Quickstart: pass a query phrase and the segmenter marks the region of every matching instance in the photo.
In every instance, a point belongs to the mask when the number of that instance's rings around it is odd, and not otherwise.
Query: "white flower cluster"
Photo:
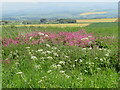
[[[57,53],[53,53],[53,55],[58,57],[59,55]]]
[[[54,59],[50,56],[48,56],[47,59]]]
[[[46,44],[47,47],[52,47],[48,44]]]
[[[35,56],[31,56],[31,59],[36,60],[37,60],[37,57]]]
[[[39,49],[36,51],[41,52],[43,51],[43,49]]]
[[[23,74],[23,72],[18,72],[15,74]]]
[[[40,69],[42,67],[40,65],[36,65],[34,66],[36,69]]]
[[[65,73],[65,71],[60,71],[60,73]]]
[[[112,51],[108,49],[106,54],[104,55],[108,57],[109,57],[109,55],[111,52]]]
[[[51,73],[52,71],[53,70],[49,70],[48,72],[47,70],[47,73]]]
[[[85,37],[87,38],[83,38],[80,40],[88,40],[90,38]]]
[[[40,32],[38,34],[42,36],[43,35],[45,34]]]
[[[90,38],[93,36],[88,36]]]
[[[61,68],[61,65],[57,64],[59,65],[54,64],[50,66],[56,69],[59,68]]]
[[[41,36],[50,37],[48,35],[40,32],[37,33]]]
[[[64,66],[65,62],[64,61],[60,61],[59,64],[63,64]]]
[[[26,47],[28,49],[31,47]]]
[[[33,37],[28,38],[31,40],[32,38]]]

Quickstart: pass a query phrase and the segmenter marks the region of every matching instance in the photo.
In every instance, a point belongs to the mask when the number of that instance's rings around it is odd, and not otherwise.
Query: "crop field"
[[[31,25],[33,24],[25,25],[14,25],[17,27],[27,26],[28,27],[32,26],[39,27],[37,26],[44,27],[84,27],[89,25],[89,23],[85,23],[87,24],[39,24]],[[11,25],[5,25],[5,27],[9,26]]]
[[[45,27],[37,25],[36,27],[30,26],[29,27],[25,26],[18,27],[16,26],[2,27],[2,38],[0,38],[1,43],[2,47],[2,54],[3,60],[0,60],[0,63],[2,63],[2,87],[5,88],[118,88],[119,79],[119,73],[118,75],[119,70],[118,51],[118,23],[116,22],[106,22],[102,23],[95,23],[88,25],[85,27],[71,25],[66,27],[61,27],[57,26],[53,27],[49,26]],[[79,19],[78,22],[80,22]]]
[[[89,19],[77,20],[77,23],[85,22],[90,23],[103,22],[117,22],[118,19],[116,18],[107,18],[103,19]]]
[[[108,12],[85,12],[87,13],[82,13],[79,15],[86,15],[97,14],[104,14]]]

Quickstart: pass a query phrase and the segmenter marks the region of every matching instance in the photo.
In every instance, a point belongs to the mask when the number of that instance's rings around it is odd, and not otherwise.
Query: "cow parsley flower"
[[[109,55],[109,54],[108,52],[107,54],[104,55],[108,57]]]
[[[83,62],[81,58],[79,61],[80,63]]]
[[[50,54],[52,52],[50,51],[46,51],[46,53]]]
[[[87,72],[89,71],[85,70],[83,71]]]
[[[102,57],[101,59],[100,57],[100,61],[103,61]]]
[[[42,60],[43,60],[46,58],[44,57],[39,58]]]
[[[65,73],[65,71],[60,71],[60,73]]]
[[[110,49],[107,50],[109,54],[111,51]]]
[[[97,68],[97,70],[100,70],[102,68]]]
[[[40,83],[43,81],[41,80],[39,81],[37,82]]]
[[[20,62],[16,62],[15,65],[18,65],[19,63]]]
[[[48,37],[47,33],[45,36],[46,37]]]
[[[18,72],[15,74],[22,74],[24,72]]]
[[[47,73],[51,73],[52,70],[48,70],[50,71],[47,71]]]
[[[102,50],[100,47],[99,50]]]
[[[68,58],[70,57],[65,55],[66,58]]]
[[[64,74],[66,78],[69,78],[70,76],[66,74]]]
[[[99,58],[97,57],[95,57],[95,60]]]
[[[40,35],[44,35],[44,33],[39,32],[38,34]]]
[[[41,54],[46,54],[46,52],[42,52]]]
[[[87,38],[83,38],[80,40],[88,40],[90,38],[85,37]]]
[[[26,47],[28,49],[31,47]]]
[[[61,67],[62,66],[58,64],[57,67]]]
[[[57,65],[53,64],[52,66],[53,68],[57,68]]]
[[[38,58],[35,56],[31,56],[31,59],[36,60]]]
[[[58,57],[58,54],[57,53],[53,53],[54,55]]]
[[[43,50],[44,49],[39,49],[38,52],[42,52]]]
[[[46,57],[49,59],[54,59],[50,56]]]
[[[86,48],[81,49],[84,50],[86,50]]]
[[[65,64],[65,62],[64,61],[60,61],[59,64]]]
[[[28,38],[31,40],[32,38],[33,37]]]
[[[88,36],[90,38],[93,36]]]
[[[40,65],[36,65],[34,66],[36,69],[40,69],[42,67]]]
[[[51,48],[56,50],[58,48],[55,47],[53,47]]]
[[[92,48],[89,48],[90,51]]]
[[[52,47],[48,44],[46,44],[47,47]]]
[[[79,61],[77,60],[76,58],[75,62]]]
[[[82,75],[82,73],[78,74],[81,75]]]

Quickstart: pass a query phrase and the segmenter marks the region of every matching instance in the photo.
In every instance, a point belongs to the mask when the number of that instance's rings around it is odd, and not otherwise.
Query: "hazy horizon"
[[[61,17],[66,18],[71,18],[75,16],[77,18],[83,18],[85,17],[78,15],[81,13],[87,12],[91,12],[91,11],[96,9],[96,12],[100,12],[104,11],[108,12],[107,14],[103,14],[98,15],[99,18],[100,16],[101,15],[102,15],[101,17],[116,17],[118,10],[118,8],[117,3],[109,2],[100,3],[96,2],[67,2],[41,2],[37,3],[23,2],[4,2],[2,6],[2,10],[3,18],[10,17],[36,17],[34,16],[41,18],[56,18],[58,17],[63,18]],[[92,18],[97,18],[97,16],[89,16]]]

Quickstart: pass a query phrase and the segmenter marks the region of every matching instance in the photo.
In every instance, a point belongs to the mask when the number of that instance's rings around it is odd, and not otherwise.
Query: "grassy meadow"
[[[77,46],[77,44],[71,46],[67,44],[58,43],[62,40],[58,38],[56,39],[57,43],[54,43],[47,41],[43,43],[31,44],[26,43],[16,44],[11,44],[11,42],[10,41],[8,46],[2,45],[2,58],[3,56],[2,65],[2,87],[5,88],[118,88],[119,79],[119,73],[118,75],[119,70],[118,51],[118,23],[116,22],[105,22],[103,23],[94,23],[84,27],[79,26],[73,27],[65,26],[67,27],[55,27],[45,26],[47,27],[39,26],[23,26],[19,27],[15,26],[2,27],[2,40],[1,38],[2,43],[7,43],[3,39],[8,38],[13,40],[21,34],[24,39],[24,35],[35,32],[44,32],[57,33],[62,32],[66,34],[75,35],[72,33],[79,31],[84,30],[89,34],[93,36],[94,36],[94,43],[96,44],[91,44],[91,46],[84,46],[86,47]],[[30,40],[36,40],[44,36],[34,37],[30,37]],[[44,33],[40,33],[41,35]],[[22,38],[21,41],[22,43]]]

